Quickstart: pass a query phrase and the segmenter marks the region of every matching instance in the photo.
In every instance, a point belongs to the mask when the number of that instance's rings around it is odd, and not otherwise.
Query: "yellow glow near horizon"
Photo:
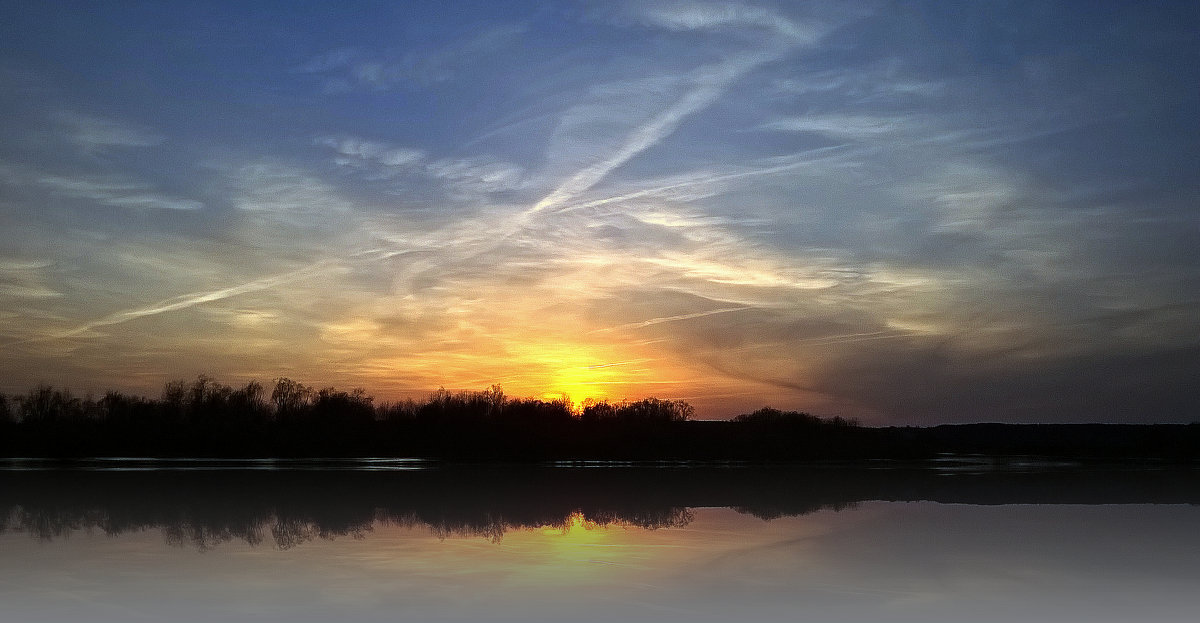
[[[631,341],[626,334],[604,333],[605,340],[578,340],[554,327],[535,332],[518,324],[488,333],[489,340],[465,340],[472,348],[462,348],[452,345],[436,350],[424,350],[402,357],[390,353],[375,358],[351,359],[339,372],[350,380],[334,380],[336,386],[364,386],[381,402],[410,398],[421,400],[441,386],[450,391],[481,391],[498,384],[510,398],[568,399],[577,411],[589,400],[617,402],[651,397],[685,400],[695,406],[699,417],[728,417],[770,404],[794,409],[785,390],[737,378],[715,378],[689,361],[683,360],[657,342]],[[375,337],[376,342],[387,342],[387,338]]]
[[[547,391],[542,394],[543,398],[551,400],[564,399],[572,403],[575,409],[580,409],[588,400],[601,401],[609,398],[607,384],[617,382],[616,375],[609,373],[600,373],[601,368],[593,366],[578,368],[567,368],[559,371],[553,378]]]
[[[646,379],[643,369],[626,365],[631,359],[623,347],[612,344],[588,344],[544,341],[536,344],[512,344],[512,360],[518,362],[522,373],[510,383],[514,391],[539,392],[543,399],[569,399],[577,409],[588,399],[599,401],[610,398],[613,386],[630,386]]]

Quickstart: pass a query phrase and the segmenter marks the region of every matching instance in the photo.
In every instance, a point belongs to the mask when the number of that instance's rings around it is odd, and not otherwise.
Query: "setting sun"
[[[610,399],[608,387],[615,384],[627,384],[629,379],[621,379],[618,372],[608,372],[606,367],[589,366],[562,369],[548,385],[549,390],[542,395],[547,399],[564,399],[571,402],[575,410],[579,410],[589,401],[597,402]]]

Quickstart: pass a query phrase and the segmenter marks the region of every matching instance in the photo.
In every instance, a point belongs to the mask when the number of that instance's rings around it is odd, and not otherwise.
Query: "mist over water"
[[[270,469],[192,462],[162,469],[122,465],[0,471],[0,620],[9,621],[486,621],[1132,621],[1186,621],[1200,604],[1193,587],[1200,581],[1200,514],[1194,470],[1120,469],[898,469],[647,467],[470,468],[368,469],[369,463],[322,469],[304,463]]]

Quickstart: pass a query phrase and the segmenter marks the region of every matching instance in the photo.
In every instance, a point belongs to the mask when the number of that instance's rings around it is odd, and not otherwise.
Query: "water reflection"
[[[312,463],[296,463],[285,469],[238,464],[168,465],[169,469],[152,469],[153,464],[0,471],[0,531],[23,532],[45,541],[83,530],[111,535],[161,528],[168,543],[206,550],[231,540],[286,549],[317,539],[362,538],[378,526],[423,527],[438,537],[479,536],[498,542],[512,530],[565,529],[581,521],[591,525],[656,529],[688,526],[695,507],[725,507],[763,520],[803,515],[822,510],[841,510],[865,501],[931,501],[973,504],[1093,504],[1200,503],[1200,476],[1195,469],[1090,469],[946,471],[923,469],[877,469],[754,467],[605,468],[470,467],[384,470],[373,464],[334,464],[338,469],[316,469]]]
[[[0,534],[0,621],[204,621],[637,621],[642,622],[773,621],[1188,621],[1200,607],[1200,492],[1195,474],[1186,470],[1055,470],[1048,472],[796,469],[555,469],[505,468],[398,471],[313,470],[308,469],[159,471],[45,470],[0,473],[0,506],[7,532]]]

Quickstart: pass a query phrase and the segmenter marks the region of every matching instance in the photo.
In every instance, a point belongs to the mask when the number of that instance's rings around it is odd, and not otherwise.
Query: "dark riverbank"
[[[1175,463],[1200,462],[1200,425],[1135,425],[1067,424],[1045,425],[978,424],[929,427],[858,427],[799,422],[753,423],[726,421],[645,422],[586,422],[570,419],[528,424],[498,421],[457,422],[365,420],[348,425],[266,422],[247,429],[204,424],[127,426],[99,420],[53,424],[11,424],[0,428],[0,456],[68,458],[129,456],[241,458],[264,457],[409,457],[457,461],[528,462],[567,460],[802,462],[854,462],[878,460],[931,460],[948,454],[993,457],[1027,456],[1087,462],[1142,460]]]

